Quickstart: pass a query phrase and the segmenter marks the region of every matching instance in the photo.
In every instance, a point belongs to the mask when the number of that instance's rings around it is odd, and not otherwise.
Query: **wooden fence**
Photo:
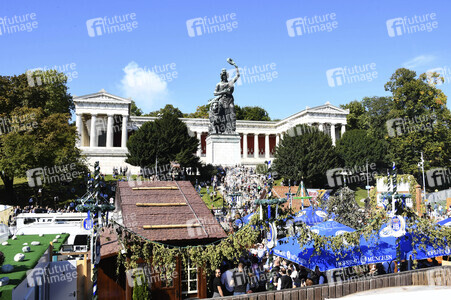
[[[346,281],[339,283],[333,283],[293,289],[288,289],[281,291],[271,291],[235,296],[222,297],[221,299],[238,300],[238,299],[261,300],[322,300],[326,298],[337,298],[359,292],[375,289],[391,287],[419,285],[442,286],[451,286],[451,266],[441,266],[432,268],[422,269],[391,274],[377,276],[365,279]]]

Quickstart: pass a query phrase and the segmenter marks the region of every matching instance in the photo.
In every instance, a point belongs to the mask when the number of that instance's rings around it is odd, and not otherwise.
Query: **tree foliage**
[[[266,110],[258,106],[250,106],[240,107],[237,105],[235,105],[237,120],[243,120],[264,121],[269,121],[271,120]]]
[[[176,106],[175,108],[172,104],[168,104],[163,108],[162,108],[159,110],[151,112],[147,114],[144,115],[147,116],[156,117],[161,116],[167,114],[174,115],[180,118],[184,117],[184,115]]]
[[[189,136],[187,126],[179,119],[178,108],[164,111],[162,117],[152,122],[145,122],[129,139],[127,146],[129,153],[127,156],[127,162],[135,166],[146,167],[150,168],[155,166],[156,161],[158,158],[158,165],[168,164],[172,161],[178,161],[184,167],[197,167],[199,164],[199,159],[196,155],[196,153],[199,142],[197,138]]]
[[[344,135],[337,141],[336,149],[346,167],[363,166],[368,162],[371,163],[375,163],[380,165],[383,161],[385,156],[385,151],[384,144],[379,140],[369,135],[367,130],[355,129],[356,130],[346,131]]]
[[[313,127],[305,125],[298,125],[295,130],[291,131],[291,134],[285,134],[279,145],[276,149],[274,164],[275,171],[283,178],[299,182],[303,179],[307,186],[323,187],[326,183],[326,170],[336,168],[341,166],[338,154],[332,144],[331,138],[324,133],[319,131]]]
[[[417,77],[416,72],[402,68],[396,71],[385,85],[385,89],[393,94],[393,105],[388,113],[387,134],[386,138],[389,143],[389,160],[397,162],[397,166],[405,173],[413,174],[418,176],[419,170],[417,165],[420,160],[420,152],[424,152],[425,162],[425,169],[450,166],[451,152],[451,114],[446,105],[447,96],[433,84],[429,84],[425,73]]]
[[[130,114],[133,116],[141,116],[143,115],[143,111],[136,105],[135,101],[132,100],[131,102],[130,109]]]
[[[365,129],[364,119],[366,111],[364,106],[362,102],[354,100],[346,104],[342,105],[339,106],[344,109],[349,109],[349,113],[347,116],[347,130],[361,129]]]
[[[0,116],[2,123],[0,138],[0,176],[5,184],[6,202],[13,201],[15,197],[13,186],[14,177],[26,177],[26,171],[30,169],[65,165],[75,163],[79,170],[84,170],[84,163],[81,158],[80,151],[75,145],[77,136],[75,126],[69,124],[70,114],[74,108],[72,98],[67,91],[66,78],[63,73],[52,70],[46,72],[36,71],[28,76],[24,74],[16,76],[0,76]],[[34,84],[30,84],[31,78],[35,80]],[[43,81],[41,85],[37,84],[39,79]]]

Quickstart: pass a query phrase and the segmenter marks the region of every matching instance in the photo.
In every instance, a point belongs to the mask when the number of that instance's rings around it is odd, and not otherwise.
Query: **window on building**
[[[187,264],[183,266],[182,277],[182,295],[186,296],[190,294],[197,293],[198,289],[197,274],[197,268],[192,266],[191,262],[189,260]]]

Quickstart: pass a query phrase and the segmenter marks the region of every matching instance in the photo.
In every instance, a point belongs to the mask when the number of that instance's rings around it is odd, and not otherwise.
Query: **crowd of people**
[[[225,261],[215,270],[215,274],[212,283],[213,298],[274,290],[280,290],[325,284],[329,283],[368,279],[375,276],[405,271],[408,269],[406,260],[399,265],[394,262],[373,264],[349,267],[321,272],[317,266],[314,270],[310,270],[302,266],[275,256],[271,257],[261,246],[260,249],[253,251],[247,256],[240,259],[238,263],[233,263]],[[436,259],[419,260],[417,268],[425,268],[439,265]]]

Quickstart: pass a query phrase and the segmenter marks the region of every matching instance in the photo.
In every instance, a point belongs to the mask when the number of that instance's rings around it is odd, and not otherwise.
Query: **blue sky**
[[[102,89],[123,97],[132,97],[145,112],[158,109],[169,102],[185,112],[192,112],[211,98],[222,68],[232,69],[225,59],[232,57],[240,68],[250,70],[257,65],[258,76],[253,78],[248,74],[242,77],[243,82],[235,88],[235,103],[241,106],[257,105],[266,109],[272,118],[283,118],[303,109],[323,104],[327,101],[337,106],[367,96],[388,95],[383,86],[396,69],[404,66],[421,73],[434,68],[450,68],[451,28],[451,3],[443,1],[275,1],[109,1],[3,1],[0,5],[0,18],[10,20],[21,15],[22,24],[37,22],[31,31],[9,32],[0,24],[0,69],[2,75],[19,74],[31,69],[73,64],[67,71],[77,74],[68,84],[70,93],[78,96],[96,92]],[[120,26],[134,26],[133,30],[109,33],[91,19],[104,17]],[[409,33],[394,19],[408,17],[406,26],[430,27],[431,31]],[[351,83],[342,75],[344,68],[352,70],[354,66],[360,66],[359,80]],[[207,17],[206,27],[188,20]],[[441,86],[446,95],[450,94],[450,80]],[[215,27],[233,29],[210,33]],[[308,29],[294,18],[304,18]],[[315,28],[327,30],[314,32]]]

